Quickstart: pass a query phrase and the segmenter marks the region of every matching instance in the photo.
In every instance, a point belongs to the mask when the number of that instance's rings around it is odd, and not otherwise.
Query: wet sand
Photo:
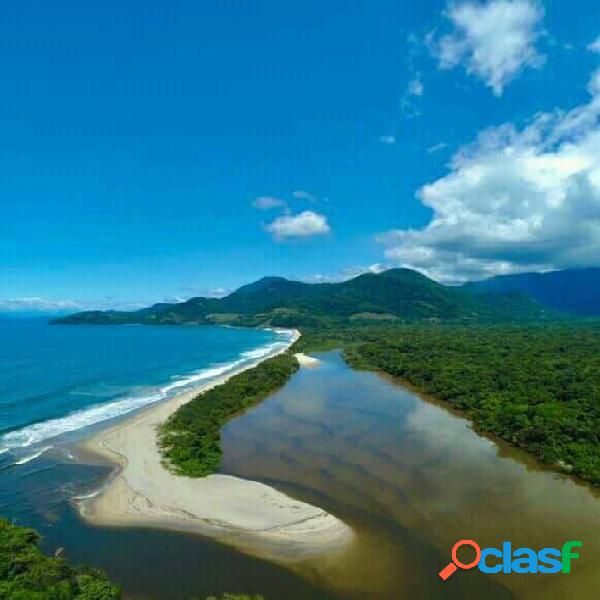
[[[280,562],[293,562],[333,553],[348,546],[353,538],[352,530],[339,519],[314,505],[296,500],[266,484],[230,475],[217,474],[198,479],[174,475],[163,466],[157,442],[157,427],[182,405],[191,400],[201,392],[226,382],[230,377],[254,366],[257,362],[242,367],[204,386],[187,391],[97,434],[82,444],[83,449],[108,461],[117,467],[107,485],[96,494],[75,502],[81,516],[90,524],[104,526],[143,527],[193,533],[209,536],[253,554]],[[300,336],[296,330],[289,345],[261,359],[265,360],[287,350]]]
[[[307,355],[303,353],[296,353],[294,356],[300,365],[305,367],[314,368],[318,367],[322,361],[314,357]]]

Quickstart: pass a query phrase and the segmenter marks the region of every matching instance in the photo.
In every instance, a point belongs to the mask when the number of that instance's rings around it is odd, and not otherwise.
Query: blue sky
[[[0,207],[0,308],[120,306],[222,292],[269,273],[310,280],[343,278],[362,270],[406,265],[450,283],[494,274],[600,264],[600,77],[594,79],[600,58],[600,5],[594,0],[491,0],[484,2],[409,1],[199,2],[22,2],[3,7],[0,22]]]

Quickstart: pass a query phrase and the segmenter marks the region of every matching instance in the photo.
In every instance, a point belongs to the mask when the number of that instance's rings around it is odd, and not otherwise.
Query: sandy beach
[[[330,553],[344,548],[353,538],[352,530],[340,520],[317,507],[294,499],[264,484],[232,476],[216,474],[197,479],[174,475],[163,467],[157,441],[157,427],[182,405],[190,401],[201,392],[226,382],[230,377],[254,366],[260,362],[287,350],[301,335],[295,330],[288,345],[251,364],[245,365],[203,386],[188,390],[93,436],[82,444],[84,451],[100,456],[117,467],[107,485],[93,496],[73,501],[84,520],[98,526],[146,527],[196,533],[216,538],[250,553],[281,562],[292,562]],[[298,360],[302,365],[315,366],[308,356],[307,360]]]
[[[319,359],[310,356],[303,353],[295,353],[294,355],[296,359],[301,366],[310,368],[314,368],[318,367],[321,363]]]

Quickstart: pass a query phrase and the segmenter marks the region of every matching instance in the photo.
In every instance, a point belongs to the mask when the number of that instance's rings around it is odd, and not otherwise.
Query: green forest
[[[362,274],[347,281],[335,283],[309,283],[288,280],[280,277],[266,277],[242,287],[222,298],[195,297],[179,303],[161,303],[132,312],[118,311],[85,311],[57,319],[55,323],[70,324],[120,324],[127,323],[150,324],[233,324],[241,326],[318,327],[385,321],[397,323],[443,321],[467,323],[483,323],[543,321],[563,319],[565,315],[539,303],[529,296],[514,292],[495,293],[483,290],[473,294],[460,288],[442,285],[415,271],[407,269],[391,269],[377,274],[371,273]]]
[[[272,392],[283,385],[298,368],[297,360],[289,352],[267,360],[250,370],[242,372],[228,380],[225,384],[209,389],[178,409],[161,427],[159,438],[166,466],[178,474],[193,477],[201,477],[214,473],[218,470],[221,459],[220,430],[226,422],[241,411],[259,402]]]

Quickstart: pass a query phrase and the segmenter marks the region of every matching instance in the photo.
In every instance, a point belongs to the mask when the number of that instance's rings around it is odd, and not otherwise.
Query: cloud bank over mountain
[[[433,217],[425,228],[393,230],[377,236],[377,240],[386,246],[385,257],[395,264],[419,270],[440,281],[457,282],[499,274],[596,265],[600,251],[600,69],[592,74],[588,85],[589,101],[569,111],[559,110],[538,114],[522,129],[511,123],[482,131],[474,143],[461,148],[452,158],[449,174],[419,189],[417,196],[423,204],[432,209]]]

